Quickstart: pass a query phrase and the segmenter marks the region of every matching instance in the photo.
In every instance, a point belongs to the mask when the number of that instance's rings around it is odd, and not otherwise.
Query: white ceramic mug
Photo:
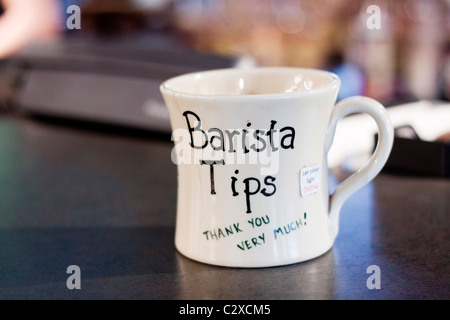
[[[335,105],[340,82],[336,75],[321,70],[277,67],[215,70],[183,75],[168,80],[161,85],[161,91],[169,111],[175,144],[172,154],[178,168],[178,191],[175,245],[179,252],[192,259],[209,264],[234,267],[265,267],[296,263],[320,256],[331,248],[338,233],[339,212],[344,201],[378,174],[388,158],[393,142],[393,128],[381,103],[365,97],[348,98]],[[329,196],[327,153],[331,146],[338,119],[352,113],[367,113],[374,119],[378,127],[379,137],[376,149],[367,164],[339,185],[333,194]]]

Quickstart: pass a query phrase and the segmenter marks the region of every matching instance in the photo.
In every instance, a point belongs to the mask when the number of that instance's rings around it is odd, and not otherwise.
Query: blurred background
[[[450,17],[448,0],[399,0],[395,1],[329,0],[177,0],[115,0],[84,0],[78,1],[83,13],[82,32],[76,32],[80,36],[110,36],[137,33],[167,32],[176,35],[181,41],[198,50],[233,57],[252,57],[259,65],[281,65],[330,69],[340,74],[347,85],[342,96],[358,93],[384,100],[401,98],[424,99],[434,98],[449,99]],[[380,29],[369,29],[367,25],[370,15],[366,9],[373,4],[380,8],[381,18]],[[71,1],[65,1],[66,7]]]
[[[331,0],[106,0],[54,0],[60,5],[61,17],[60,31],[63,37],[74,37],[94,39],[118,38],[139,38],[143,51],[161,47],[161,38],[154,38],[155,34],[165,34],[172,39],[199,51],[237,58],[251,58],[260,65],[279,65],[321,68],[335,71],[342,77],[346,85],[341,94],[345,96],[357,93],[384,100],[397,99],[449,99],[450,95],[450,37],[449,0],[399,0],[395,1]],[[81,29],[68,30],[65,25],[68,15],[65,9],[74,4],[81,8]],[[380,29],[369,29],[367,25],[370,14],[366,9],[373,4],[380,8],[381,18]]]
[[[22,47],[11,54],[4,55],[0,63],[0,106],[3,111],[78,119],[170,133],[168,117],[158,89],[162,81],[175,75],[192,71],[227,67],[276,66],[291,66],[326,69],[335,72],[343,80],[338,99],[354,95],[364,95],[377,99],[389,107],[413,102],[420,103],[393,112],[396,127],[412,127],[414,135],[434,141],[450,131],[450,116],[448,104],[450,97],[450,0],[398,0],[394,1],[372,0],[98,0],[39,0],[52,4],[56,13],[40,20],[49,22],[56,19],[53,33],[42,27],[45,39],[35,32]],[[372,129],[359,144],[365,153],[371,148],[367,142],[373,135]],[[80,8],[78,21],[75,11],[67,10],[73,4]],[[354,135],[355,122],[348,130],[350,138]],[[357,124],[366,128],[366,120],[358,120]],[[347,146],[352,144],[347,138]]]
[[[357,93],[384,100],[396,98],[449,98],[448,83],[444,77],[450,73],[448,65],[449,53],[449,2],[434,0],[429,1],[417,0],[384,1],[338,0],[303,1],[299,0],[240,0],[197,1],[176,1],[173,12],[173,25],[175,30],[181,34],[198,49],[236,56],[249,55],[262,65],[283,65],[329,69],[339,74],[346,85],[341,93],[345,96]],[[366,10],[371,4],[380,7],[381,19],[380,29],[368,29],[367,24],[370,15]]]

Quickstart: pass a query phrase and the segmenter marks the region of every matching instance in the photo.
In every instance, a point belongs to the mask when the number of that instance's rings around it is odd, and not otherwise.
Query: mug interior
[[[294,68],[286,67],[259,67],[261,68],[243,69],[230,69],[214,70],[196,73],[192,73],[176,77],[166,81],[161,86],[162,90],[167,90],[181,94],[196,95],[219,96],[247,96],[260,95],[279,94],[307,92],[335,85],[339,83],[339,79],[335,74],[325,71],[313,69]]]

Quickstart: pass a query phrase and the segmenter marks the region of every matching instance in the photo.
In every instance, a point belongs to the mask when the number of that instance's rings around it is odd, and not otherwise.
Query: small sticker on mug
[[[315,166],[306,167],[301,170],[300,175],[300,187],[301,195],[304,197],[315,193],[319,191],[320,183],[320,165],[313,165]]]

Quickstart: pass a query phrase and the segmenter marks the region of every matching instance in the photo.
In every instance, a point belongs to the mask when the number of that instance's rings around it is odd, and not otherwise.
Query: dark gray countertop
[[[176,168],[170,159],[172,144],[169,137],[143,137],[88,130],[28,119],[1,117],[0,125],[0,299],[450,299],[450,180],[382,174],[347,201],[342,209],[340,233],[333,249],[317,259],[289,266],[259,269],[237,269],[209,266],[192,261],[177,253],[173,244],[176,201]],[[81,270],[81,290],[68,290],[66,268],[77,264]],[[368,278],[367,267],[377,265],[381,273],[381,290],[369,290],[365,284]],[[344,176],[337,170],[332,180],[338,181]]]

